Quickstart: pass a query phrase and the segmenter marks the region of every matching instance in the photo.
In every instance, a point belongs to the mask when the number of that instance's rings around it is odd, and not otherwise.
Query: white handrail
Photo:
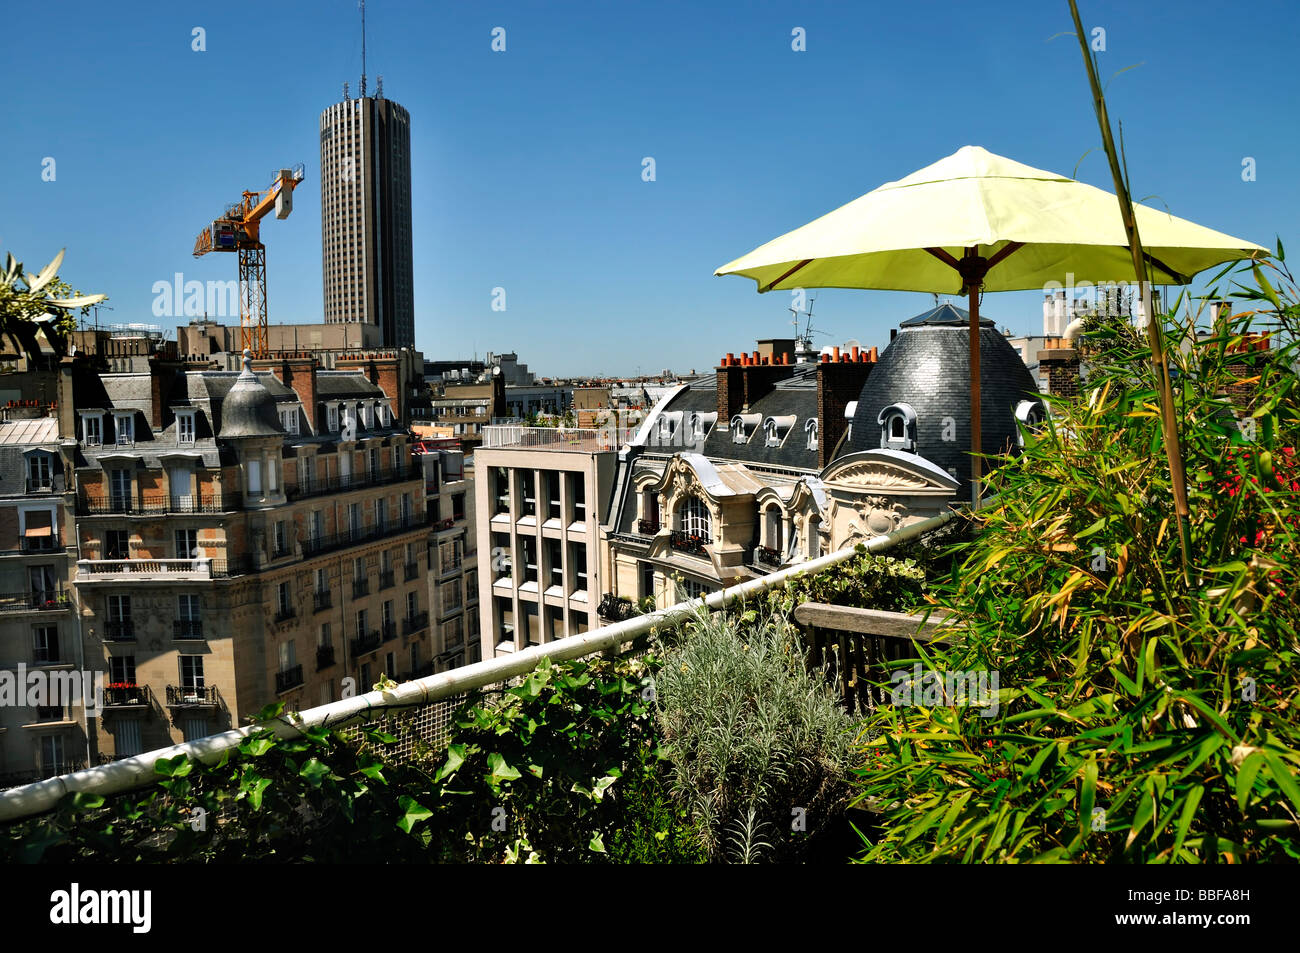
[[[632,641],[654,628],[689,617],[701,605],[714,610],[775,587],[800,574],[820,572],[856,555],[853,546],[677,605],[573,636],[402,684],[391,690],[372,692],[313,708],[299,714],[236,729],[0,792],[0,822],[7,822],[49,811],[68,793],[79,792],[110,795],[147,786],[162,779],[154,770],[156,762],[186,754],[206,764],[216,763],[224,753],[261,728],[270,728],[280,739],[300,735],[300,728],[326,725],[334,727],[368,721],[383,714],[451,698],[531,672],[543,658],[564,661],[604,652]],[[867,553],[878,553],[943,525],[959,514],[951,510],[865,542]]]

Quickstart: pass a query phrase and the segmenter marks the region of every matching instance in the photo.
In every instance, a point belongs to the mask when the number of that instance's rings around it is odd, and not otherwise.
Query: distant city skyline
[[[713,278],[715,267],[968,143],[1111,190],[1082,67],[1065,3],[939,4],[921,24],[912,9],[823,3],[772,5],[662,3],[653,12],[598,3],[472,7],[372,0],[368,4],[368,71],[411,115],[415,346],[436,361],[514,350],[542,377],[703,371],[761,338],[791,335],[789,294],[757,295],[750,280]],[[161,281],[231,282],[236,273],[230,256],[190,257],[193,234],[247,189],[266,189],[272,170],[305,161],[309,180],[320,176],[318,117],[362,71],[355,0],[278,6],[275,26],[249,36],[244,6],[67,3],[55,20],[27,2],[14,5],[26,38],[7,52],[12,100],[34,107],[13,111],[0,155],[0,246],[34,270],[68,247],[62,276],[79,289],[111,295],[102,323],[148,322],[170,329],[191,319],[169,291],[164,308],[153,288]],[[1285,29],[1262,32],[1207,2],[1138,5],[1082,0],[1084,26],[1105,31],[1101,67],[1114,120],[1122,120],[1134,194],[1156,208],[1272,248],[1278,234],[1293,247],[1300,202],[1300,156],[1294,124],[1258,122],[1216,132],[1216,119],[1247,102],[1263,115],[1293,115],[1300,92]],[[311,183],[296,194],[294,215],[265,229],[269,314],[272,324],[323,322],[319,190]],[[887,345],[890,328],[933,305],[930,295],[823,289],[816,296],[817,344]],[[1017,335],[1041,332],[1041,293],[989,294],[983,313]],[[1274,1],[1252,9],[1285,23],[1290,8]]]

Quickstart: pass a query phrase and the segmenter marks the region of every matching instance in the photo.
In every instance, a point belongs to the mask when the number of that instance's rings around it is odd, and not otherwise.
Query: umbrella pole
[[[980,284],[969,284],[970,350],[969,364],[970,368],[971,448],[971,502],[973,508],[978,505],[980,493],[981,459],[979,455],[982,444],[981,397],[980,387],[981,379],[980,356],[981,358],[979,302]]]

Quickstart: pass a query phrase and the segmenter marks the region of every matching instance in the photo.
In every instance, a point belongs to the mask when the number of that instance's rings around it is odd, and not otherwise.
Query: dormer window
[[[793,428],[796,418],[792,414],[783,416],[770,416],[764,421],[765,447],[778,447],[782,446],[786,437]]]
[[[114,412],[114,419],[116,439],[116,445],[132,445],[134,441],[134,411],[127,411],[123,412]]]
[[[908,403],[897,403],[885,407],[878,416],[878,423],[882,426],[880,448],[916,452],[916,415],[914,410]]]
[[[807,450],[814,451],[818,449],[818,420],[815,418],[811,418],[805,422],[805,430],[807,441]]]
[[[176,431],[178,444],[194,444],[196,435],[196,415],[194,410],[177,410],[176,415]]]
[[[327,409],[328,432],[333,433],[337,433],[339,429],[339,414],[337,405],[331,403]]]
[[[733,417],[730,425],[733,442],[737,444],[745,444],[759,428],[762,421],[761,414],[741,414]]]
[[[102,446],[103,432],[103,414],[99,412],[82,413],[82,424],[83,442],[85,446]]]
[[[709,413],[693,412],[689,418],[689,423],[692,442],[696,444],[702,444],[707,438],[717,419],[717,413]]]
[[[366,429],[372,429],[372,405],[366,404],[360,405],[360,417],[362,426]]]
[[[297,406],[292,408],[280,410],[280,418],[282,427],[286,434],[293,434],[295,435],[299,433],[299,412]]]

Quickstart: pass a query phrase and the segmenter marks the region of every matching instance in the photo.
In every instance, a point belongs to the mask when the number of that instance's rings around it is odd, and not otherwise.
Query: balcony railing
[[[383,642],[379,630],[373,630],[351,639],[351,653],[354,658],[378,648]]]
[[[681,530],[671,530],[671,545],[673,549],[693,555],[705,555],[705,546],[711,543],[711,539]]]
[[[399,533],[421,528],[427,525],[422,516],[413,516],[399,520],[389,521],[379,526],[362,527],[336,534],[303,540],[302,545],[303,557],[308,558],[318,554],[367,542]]]
[[[302,664],[297,664],[288,669],[276,672],[276,690],[277,694],[285,692],[302,685],[304,680]]]
[[[87,763],[83,760],[70,760],[47,765],[44,769],[38,769],[0,774],[0,789],[19,786],[40,781],[85,769]]]
[[[104,692],[104,709],[138,709],[151,707],[152,696],[149,686],[123,683],[115,683],[106,686]]]
[[[636,615],[635,607],[631,600],[609,593],[605,593],[602,598],[597,610],[599,617],[607,621],[614,622],[624,621]]]
[[[313,609],[317,612],[332,608],[332,594],[330,590],[324,590],[313,593]]]
[[[236,511],[243,507],[243,496],[239,491],[209,494],[174,496],[163,496],[132,494],[112,494],[100,497],[79,495],[76,502],[77,515],[89,516],[129,514],[153,515],[164,514],[210,514]]]
[[[335,664],[335,647],[331,644],[329,645],[317,645],[316,656],[317,672]]]
[[[213,577],[212,560],[205,558],[184,559],[128,559],[106,560],[77,560],[77,582],[102,582],[176,578],[209,579]]]
[[[167,685],[166,690],[166,698],[168,707],[216,707],[220,704],[218,692],[216,686],[185,686]]]
[[[278,609],[274,616],[274,623],[280,623],[296,617],[296,610],[290,606],[285,606]]]
[[[661,530],[661,525],[658,520],[642,519],[638,519],[636,524],[637,528],[637,532],[641,535],[652,536],[657,534]]]
[[[369,583],[367,578],[360,580],[354,580],[352,584],[352,595],[354,599],[368,595],[369,591]]]
[[[70,594],[58,588],[21,593],[0,594],[0,612],[43,611],[66,610],[70,605]]]
[[[417,578],[418,574],[418,562],[404,563],[404,581],[411,581]]]
[[[24,536],[21,541],[21,552],[26,553],[51,552],[63,547],[58,534],[41,536]]]
[[[405,635],[410,635],[424,629],[428,626],[429,615],[428,611],[423,611],[405,618],[403,627]]]
[[[54,474],[48,477],[26,478],[25,485],[27,494],[33,494],[63,492],[65,487],[65,477],[61,474]]]
[[[379,572],[379,590],[390,588],[395,584],[395,574],[393,570],[388,570]]]
[[[201,620],[193,619],[178,619],[173,621],[173,637],[177,640],[203,640],[203,625]]]
[[[422,467],[417,463],[408,467],[403,467],[366,474],[356,474],[344,477],[337,476],[298,481],[286,484],[285,491],[288,499],[293,500],[370,487],[423,479]]]
[[[135,641],[134,620],[125,619],[106,622],[104,641]]]
[[[535,427],[515,425],[486,425],[482,427],[483,448],[519,448],[543,450],[570,450],[587,451],[616,450],[630,439],[631,431],[626,427],[607,427],[598,429]]]
[[[754,562],[761,566],[773,568],[779,568],[782,562],[781,555],[777,550],[769,547],[757,546],[754,551]]]

